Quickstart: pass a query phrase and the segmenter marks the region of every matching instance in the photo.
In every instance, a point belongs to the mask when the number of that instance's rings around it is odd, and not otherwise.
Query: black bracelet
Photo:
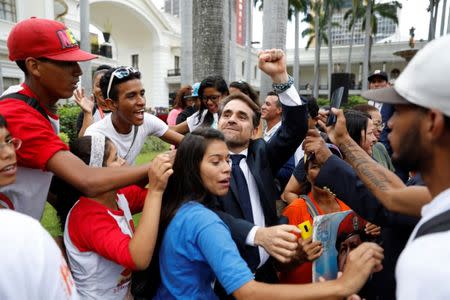
[[[272,83],[272,87],[275,92],[279,94],[284,92],[290,88],[294,83],[294,79],[292,76],[288,75],[288,81],[284,83]]]

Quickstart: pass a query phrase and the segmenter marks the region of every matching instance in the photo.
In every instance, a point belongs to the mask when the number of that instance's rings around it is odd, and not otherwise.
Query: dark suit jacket
[[[296,106],[283,106],[283,113],[282,124],[280,128],[268,143],[261,139],[251,140],[248,149],[248,155],[246,160],[248,167],[255,179],[259,193],[261,205],[264,213],[266,226],[276,225],[278,221],[276,210],[276,201],[280,196],[274,181],[274,179],[278,171],[293,154],[305,137],[307,130],[307,109],[306,105]],[[214,207],[217,213],[228,226],[243,258],[247,258],[249,248],[254,248],[245,245],[245,241],[248,234],[255,225],[245,220],[238,198],[237,183],[231,178],[230,188],[227,195],[222,197],[217,198]]]
[[[350,165],[333,154],[325,163],[322,167],[316,180],[316,185],[320,187],[328,187],[340,199],[366,220],[382,227],[381,239],[383,244],[385,258],[383,264],[384,269],[380,272],[374,275],[371,283],[375,288],[367,299],[395,299],[395,269],[396,263],[401,252],[405,246],[411,233],[420,218],[413,217],[388,211],[365,186],[354,171]]]

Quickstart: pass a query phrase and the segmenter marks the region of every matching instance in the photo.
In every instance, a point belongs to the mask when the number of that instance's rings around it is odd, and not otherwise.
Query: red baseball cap
[[[62,23],[57,21],[32,17],[32,18],[21,21],[14,26],[8,36],[7,45],[9,52],[9,59],[13,61],[24,60],[28,57],[41,58],[46,58],[61,61],[87,61],[98,57],[86,51],[81,50],[72,32]]]

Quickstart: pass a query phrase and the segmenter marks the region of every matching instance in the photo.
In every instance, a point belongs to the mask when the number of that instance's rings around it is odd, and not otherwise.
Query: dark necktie
[[[230,155],[232,162],[232,175],[236,183],[238,194],[238,200],[241,206],[245,219],[250,222],[254,222],[249,192],[247,182],[242,170],[239,165],[240,161],[245,158],[245,155],[240,154]]]
[[[253,215],[252,210],[248,186],[247,182],[242,170],[239,165],[240,161],[245,158],[245,155],[235,154],[230,156],[232,161],[232,175],[236,184],[237,188],[238,196],[238,200],[242,209],[245,220],[254,223]],[[248,246],[244,251],[244,258],[252,271],[255,272],[260,262],[258,247],[252,247]]]

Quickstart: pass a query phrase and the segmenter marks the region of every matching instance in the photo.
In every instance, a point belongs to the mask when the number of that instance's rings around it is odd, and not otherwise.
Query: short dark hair
[[[106,70],[107,71],[111,69],[112,67],[108,65],[104,64],[103,64],[99,66],[98,66],[95,71],[97,72],[102,70]]]
[[[352,109],[355,110],[367,113],[371,114],[369,113],[371,112],[377,111],[379,112],[378,108],[377,108],[374,106],[367,104],[360,104],[353,106]]]
[[[364,112],[348,109],[344,113],[346,120],[346,124],[348,132],[351,138],[359,145],[361,145],[362,139],[361,132],[366,132],[368,121],[371,118],[369,114]]]
[[[87,165],[89,165],[90,161],[91,154],[92,138],[91,136],[85,136],[78,138],[70,144],[70,150],[74,155],[78,157]],[[105,144],[104,155],[102,165],[104,167],[106,167],[106,163],[112,149],[112,141],[107,137],[105,137]]]
[[[26,67],[25,60],[19,60],[15,61],[17,65],[20,69],[24,73],[25,77],[28,76],[28,71]]]
[[[270,91],[268,92],[266,97],[271,96],[276,96],[277,98],[276,106],[279,108],[283,108],[282,107],[279,97],[278,93],[272,90],[273,91]]]
[[[230,87],[231,87],[235,88],[239,90],[243,93],[250,97],[251,100],[255,102],[258,106],[260,105],[259,100],[258,94],[256,92],[251,86],[249,83],[248,83],[244,81],[240,80],[239,81],[235,81],[230,83]]]
[[[0,116],[0,128],[7,128],[7,123],[5,118],[1,115]]]
[[[258,127],[260,123],[261,113],[260,107],[254,102],[246,95],[242,93],[238,92],[234,93],[233,93],[225,98],[222,102],[219,107],[219,119],[224,109],[224,108],[230,101],[235,100],[239,100],[243,102],[249,106],[253,112],[254,113],[252,118],[252,122],[255,129],[256,128]]]
[[[118,93],[117,85],[121,84],[121,83],[136,79],[141,79],[141,73],[138,71],[134,72],[130,72],[129,75],[119,79],[119,78],[115,77],[112,82],[111,87],[109,94],[109,98],[114,101],[117,101],[119,96]],[[100,86],[104,100],[108,98],[107,92],[108,86],[111,76],[117,69],[123,68],[125,67],[119,67],[115,68],[112,68],[107,71],[105,75],[101,78],[100,82]]]

